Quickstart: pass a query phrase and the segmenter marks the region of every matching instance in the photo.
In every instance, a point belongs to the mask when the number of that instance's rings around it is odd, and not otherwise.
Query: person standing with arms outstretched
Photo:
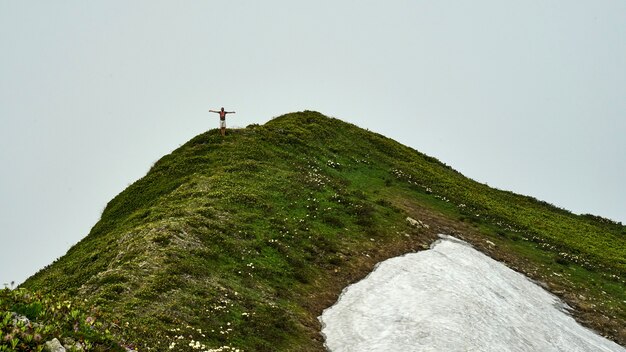
[[[209,110],[209,112],[218,113],[220,117],[220,123],[221,135],[224,136],[225,136],[226,124],[225,122],[226,114],[232,114],[236,113],[233,111],[231,112],[225,111],[223,107],[222,107],[220,111]]]

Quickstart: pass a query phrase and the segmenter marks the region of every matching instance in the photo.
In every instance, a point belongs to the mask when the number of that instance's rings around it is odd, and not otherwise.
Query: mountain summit
[[[536,280],[569,303],[578,319],[622,344],[626,344],[626,228],[618,223],[591,215],[580,216],[526,196],[490,188],[465,177],[439,161],[382,136],[316,112],[306,111],[279,116],[265,124],[232,131],[224,138],[215,129],[199,135],[157,162],[145,176],[111,200],[91,232],[59,259],[27,280],[22,287],[46,293],[66,293],[99,306],[118,327],[113,333],[143,350],[278,351],[324,351],[318,316],[335,301],[344,287],[366,275],[379,260],[428,247],[439,233],[454,235],[473,244],[477,249]]]

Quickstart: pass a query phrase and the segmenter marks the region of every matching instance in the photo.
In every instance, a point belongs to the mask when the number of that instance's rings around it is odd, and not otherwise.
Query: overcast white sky
[[[243,127],[292,111],[315,110],[373,130],[437,158],[471,178],[499,188],[530,195],[577,213],[592,213],[626,223],[626,137],[626,1],[526,0],[455,1],[445,0],[199,1],[117,0],[95,1],[0,1],[0,283],[23,280],[62,255],[89,232],[109,200],[147,172],[152,163],[196,135],[218,126],[217,116],[206,111],[223,107],[237,111],[227,123]]]

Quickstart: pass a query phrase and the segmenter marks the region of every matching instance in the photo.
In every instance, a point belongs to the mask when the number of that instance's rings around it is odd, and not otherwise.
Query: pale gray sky
[[[218,126],[217,116],[206,111],[223,106],[238,112],[229,119],[229,125],[243,126],[265,122],[276,115],[307,109],[316,110],[380,133],[437,158],[471,178],[499,188],[530,195],[577,213],[592,213],[626,223],[626,137],[626,3],[622,1],[530,0],[452,1],[448,0],[332,1],[160,1],[156,0],[56,1],[0,1],[0,282],[22,281],[63,254],[88,233],[109,200],[147,172],[152,163],[199,133]]]

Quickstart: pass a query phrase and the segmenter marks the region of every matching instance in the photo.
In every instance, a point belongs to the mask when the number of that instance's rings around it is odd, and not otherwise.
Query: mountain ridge
[[[429,246],[438,233],[456,234],[484,252],[536,280],[574,306],[577,319],[624,344],[626,340],[626,298],[624,293],[625,251],[625,226],[596,216],[578,216],[530,197],[493,189],[469,179],[437,160],[380,135],[316,112],[306,111],[281,116],[263,124],[232,131],[223,139],[215,129],[199,135],[156,162],[147,174],[110,201],[89,234],[59,259],[30,278],[21,286],[48,293],[68,293],[102,306],[112,319],[130,323],[115,332],[123,339],[154,350],[167,350],[173,342],[177,348],[195,349],[181,343],[191,337],[202,345],[260,351],[323,351],[317,315],[334,301],[343,287],[365,275],[380,260]],[[415,226],[406,221],[407,217],[420,220],[425,226]]]

